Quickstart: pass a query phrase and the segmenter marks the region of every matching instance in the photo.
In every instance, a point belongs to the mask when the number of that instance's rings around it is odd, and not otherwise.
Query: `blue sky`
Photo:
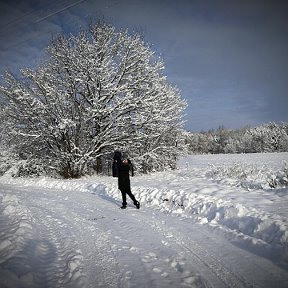
[[[255,126],[270,122],[288,122],[288,44],[288,2],[283,0],[129,0],[28,0],[24,1],[2,0],[0,4],[0,73],[9,70],[15,73],[25,67],[33,68],[41,59],[43,52],[53,37],[61,33],[76,33],[80,26],[85,27],[90,20],[102,19],[118,28],[128,28],[131,33],[138,32],[152,45],[152,49],[164,60],[168,81],[177,86],[188,103],[186,111],[186,129],[192,131],[204,131],[221,126],[234,129],[248,125]]]

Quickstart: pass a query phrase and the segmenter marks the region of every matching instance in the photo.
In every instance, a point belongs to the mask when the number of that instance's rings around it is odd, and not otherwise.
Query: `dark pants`
[[[130,197],[134,204],[134,206],[137,202],[137,199],[136,201],[135,197],[130,190],[126,191],[122,190],[120,190],[122,195],[122,205],[126,205],[125,206],[127,205],[126,198],[126,194]]]

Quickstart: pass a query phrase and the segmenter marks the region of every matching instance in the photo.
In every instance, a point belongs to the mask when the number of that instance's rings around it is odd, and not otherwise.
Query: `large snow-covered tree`
[[[168,83],[163,72],[164,68],[163,61],[157,56],[138,34],[131,35],[126,31],[118,31],[112,26],[99,22],[76,35],[61,36],[54,40],[48,48],[45,58],[38,68],[22,70],[19,79],[8,72],[5,77],[6,84],[0,87],[1,94],[5,96],[5,114],[9,122],[9,137],[13,137],[15,148],[22,158],[37,160],[48,167],[53,167],[65,177],[77,177],[85,174],[90,163],[112,153],[116,149],[124,149],[142,171],[162,168],[167,165],[172,166],[182,146],[177,139],[183,126],[183,110],[187,103],[180,98],[179,90]]]

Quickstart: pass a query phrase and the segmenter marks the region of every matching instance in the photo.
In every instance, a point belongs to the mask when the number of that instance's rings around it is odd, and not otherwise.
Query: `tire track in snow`
[[[85,206],[85,202],[81,203],[77,203],[77,210],[74,211],[74,206],[68,208],[64,204],[58,203],[43,213],[43,217],[40,217],[47,229],[49,239],[53,239],[58,252],[59,266],[58,264],[59,287],[92,287],[88,283],[97,283],[97,287],[117,287],[117,272],[114,273],[115,268],[114,258],[110,256],[109,251],[111,251],[109,245],[109,241],[105,240],[106,235],[95,231],[87,217],[89,208]],[[91,237],[88,242],[86,233],[91,233],[95,238]],[[42,205],[40,202],[39,210],[34,215],[39,215]],[[103,281],[99,278],[110,279],[102,285]],[[69,212],[64,216],[63,211]],[[65,198],[63,195],[59,202]],[[88,267],[91,269],[84,269]],[[44,215],[50,215],[47,217]],[[59,215],[63,215],[59,218]],[[63,205],[66,207],[61,207]]]
[[[81,248],[83,257],[83,263],[85,275],[87,278],[87,283],[93,283],[88,287],[94,288],[96,283],[98,288],[105,287],[119,287],[121,273],[117,259],[114,254],[113,249],[111,245],[109,229],[102,220],[100,228],[95,225],[96,219],[105,219],[103,216],[95,217],[95,211],[91,217],[91,211],[89,212],[88,206],[86,210],[84,207],[83,214],[79,215],[79,212],[70,212],[75,222],[75,230],[78,230],[77,239],[78,244]],[[97,214],[101,213],[97,208]],[[91,237],[86,237],[88,233]]]
[[[62,190],[54,192],[52,189],[26,188],[13,187],[11,194],[16,194],[25,206],[30,207],[34,231],[31,239],[38,239],[32,247],[20,251],[20,256],[25,254],[25,264],[22,260],[22,266],[28,265],[27,263],[32,259],[37,263],[30,268],[31,272],[33,269],[33,278],[30,282],[39,287],[53,287],[94,288],[96,282],[98,287],[121,287],[121,272],[118,266],[117,258],[114,254],[110,242],[110,237],[108,231],[109,224],[96,227],[90,219],[95,219],[95,213],[103,213],[99,210],[90,208],[91,195],[84,193],[78,196],[77,190],[77,202],[74,201],[75,196],[71,198],[72,203],[67,195],[74,192]],[[45,239],[49,240],[51,250],[47,248],[48,245]],[[36,251],[38,251],[38,257],[32,258]]]
[[[70,199],[69,196],[65,196],[67,191],[61,191],[64,195],[60,195],[58,203],[54,203],[54,207],[46,211],[43,215],[52,215],[50,217],[52,222],[50,226],[52,227],[59,225],[63,227],[59,230],[62,235],[54,235],[53,238],[60,240],[59,247],[60,248],[66,245],[65,251],[75,251],[77,248],[81,256],[81,263],[76,263],[73,259],[71,265],[76,272],[80,270],[83,277],[84,284],[79,285],[79,287],[94,288],[96,282],[98,287],[119,287],[120,279],[120,272],[117,261],[110,243],[109,228],[109,223],[106,225],[103,221],[105,218],[102,211],[97,208],[91,209],[91,198],[89,194],[79,194],[76,190],[77,196],[77,203],[73,200],[75,196]],[[95,221],[101,219],[101,226],[95,226]],[[69,194],[74,192],[69,191]]]
[[[100,264],[104,273],[103,274],[103,282],[97,282],[97,287],[120,287],[124,288],[133,287],[151,288],[150,270],[148,272],[138,252],[138,248],[135,247],[135,242],[127,239],[126,235],[132,235],[132,237],[136,242],[138,228],[133,226],[127,225],[127,215],[125,218],[125,211],[115,208],[115,205],[100,198],[96,200],[101,209],[97,208],[96,211],[92,211],[92,216],[88,218],[95,224],[97,236],[98,236],[95,240],[96,245],[94,249],[94,253],[101,257]],[[97,225],[100,218],[101,222]],[[116,282],[115,279],[119,279]],[[100,216],[95,216],[95,214]]]
[[[126,273],[131,273],[132,275],[128,281],[123,281],[126,285],[120,287],[177,287],[180,285],[186,287],[210,287],[199,273],[196,273],[195,269],[188,263],[183,260],[183,256],[179,251],[166,246],[163,242],[163,235],[154,229],[148,222],[144,220],[147,216],[140,211],[133,212],[129,209],[118,213],[119,219],[115,222],[120,228],[118,231],[118,236],[115,236],[119,243],[115,245],[119,251],[123,251],[121,258],[123,262],[123,255],[126,255],[128,260],[133,261]],[[147,240],[147,234],[152,236]],[[151,248],[147,251],[147,245]]]
[[[38,207],[35,202],[31,208],[31,210],[34,232],[31,239],[30,239],[23,248],[22,253],[27,255],[26,261],[31,263],[31,269],[33,272],[35,284],[39,287],[51,288],[58,287],[82,287],[82,279],[80,263],[81,263],[81,253],[75,247],[69,239],[72,235],[67,234],[68,231],[62,222],[53,217],[52,210],[47,210],[41,206]]]
[[[226,247],[219,247],[219,243],[208,236],[203,228],[199,229],[195,224],[187,222],[189,231],[196,236],[189,237],[189,233],[178,230],[176,225],[169,225],[169,227],[162,221],[159,220],[159,215],[152,220],[147,219],[156,231],[163,234],[167,240],[166,239],[166,244],[172,247],[179,246],[184,252],[185,256],[193,262],[197,264],[200,274],[205,276],[212,287],[264,287],[286,287],[287,283],[287,274],[281,273],[281,268],[279,274],[277,273],[270,272],[271,263],[266,267],[265,265],[257,267],[257,262],[253,257],[253,255],[245,261],[243,253],[246,253],[241,250],[240,256],[244,258],[244,261],[238,257],[236,266],[235,265],[229,265],[230,261],[221,256],[218,249],[225,251]],[[175,217],[175,221],[182,221],[177,217]],[[197,239],[202,240],[202,242],[197,243]],[[207,249],[207,243],[209,243],[210,248]],[[249,267],[253,268],[253,271],[249,271]],[[203,242],[203,239],[208,239],[207,242]],[[248,262],[254,259],[253,264]],[[261,263],[266,260],[260,259]],[[253,277],[257,274],[254,282]],[[263,279],[258,279],[260,275]],[[182,229],[184,226],[182,223],[181,225]],[[214,244],[216,248],[212,248]],[[244,268],[240,266],[244,264]],[[232,255],[231,251],[227,250]]]
[[[130,222],[125,214],[126,211],[113,211],[116,213],[112,214],[117,217],[116,218],[112,226],[116,232],[111,240],[113,244],[112,247],[115,256],[118,260],[121,265],[121,278],[120,287],[140,287],[147,288],[151,287],[153,280],[151,277],[151,270],[147,265],[150,259],[149,256],[153,257],[152,253],[144,253],[138,244],[141,233],[139,233],[139,227],[135,227],[134,221]],[[157,287],[162,287],[158,285],[158,286],[154,285]],[[154,278],[154,282],[156,281]]]
[[[14,286],[42,288],[69,287],[73,288],[82,287],[82,281],[80,265],[81,259],[80,251],[75,249],[67,239],[66,230],[63,234],[64,225],[59,220],[53,219],[53,208],[46,210],[45,205],[52,207],[51,203],[37,204],[37,197],[28,197],[26,189],[20,188],[21,193],[11,191],[3,197],[9,198],[1,204],[2,210],[6,211],[8,215],[5,220],[5,225],[0,227],[1,229],[10,240],[4,239],[4,243],[13,243],[13,249],[1,262],[1,267],[5,273],[5,278],[0,279],[4,283]],[[6,247],[2,247],[4,252],[11,251]],[[3,245],[3,241],[1,236],[1,247]],[[10,197],[13,201],[9,201]],[[28,198],[31,202],[27,202]],[[21,198],[21,205],[19,200]]]
[[[191,255],[193,255],[203,266],[203,264],[222,281],[226,288],[227,287],[238,287],[236,288],[245,287],[255,287],[255,286],[236,274],[235,272],[225,266],[223,262],[215,257],[215,255],[209,253],[196,243],[190,240],[189,246],[183,239],[177,237],[174,241]],[[216,281],[213,279],[212,283]],[[193,248],[190,247],[193,246]]]

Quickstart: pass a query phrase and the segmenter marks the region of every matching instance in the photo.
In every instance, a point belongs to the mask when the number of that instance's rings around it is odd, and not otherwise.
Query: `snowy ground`
[[[142,205],[139,211],[130,205],[127,210],[119,210],[120,194],[117,190],[117,179],[110,177],[89,177],[78,180],[58,180],[45,178],[33,179],[12,179],[7,176],[0,178],[0,287],[157,287],[288,287],[288,187],[285,188],[284,162],[288,160],[288,153],[270,154],[228,155],[201,155],[190,156],[179,161],[177,170],[131,178],[133,192]],[[271,181],[277,184],[275,189],[270,188]]]

